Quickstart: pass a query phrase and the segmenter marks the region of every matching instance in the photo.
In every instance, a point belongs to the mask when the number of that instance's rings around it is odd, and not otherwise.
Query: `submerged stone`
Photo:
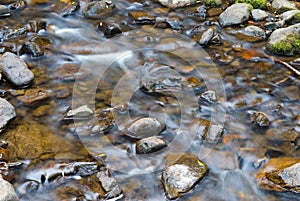
[[[187,6],[196,4],[199,1],[195,0],[158,0],[158,2],[167,7],[171,8],[175,8]]]
[[[155,152],[160,150],[166,147],[167,145],[166,141],[156,136],[151,137],[145,138],[144,138],[136,142],[136,152],[139,154],[146,154]]]
[[[166,197],[169,199],[175,199],[179,197],[181,193],[185,193],[189,191],[204,177],[208,170],[207,165],[203,162],[196,156],[192,154],[184,153],[186,154],[181,155],[169,154],[167,157],[167,162],[162,174],[162,181],[165,191]]]
[[[283,192],[289,191],[291,192],[300,193],[300,188],[299,190],[300,182],[300,159],[298,158],[282,157],[284,158],[273,158],[268,161],[263,169],[257,174],[256,179],[259,187],[265,190],[269,190]]]
[[[11,184],[7,181],[1,178],[3,177],[0,175],[0,187],[1,191],[0,198],[1,201],[18,201],[19,199],[16,193],[12,184]]]
[[[199,44],[203,46],[206,46],[210,41],[213,37],[214,35],[214,30],[211,28],[209,28],[209,29],[205,31],[202,35],[200,41],[199,39]]]
[[[86,7],[82,9],[84,10],[82,12],[84,16],[84,17],[89,18],[98,19],[103,17],[107,17],[111,12],[112,14],[113,8],[114,10],[115,5],[110,2],[112,1],[94,1],[89,3],[88,3]]]
[[[30,89],[26,90],[24,95],[22,96],[18,96],[17,99],[21,101],[25,106],[34,106],[43,101],[47,100],[49,98],[49,94],[46,89],[42,88],[38,88],[34,89]]]
[[[13,119],[16,115],[14,106],[12,106],[9,102],[2,98],[0,98],[0,133],[2,128],[3,129],[11,119]]]
[[[266,114],[262,112],[252,112],[254,113],[250,114],[250,118],[252,122],[258,125],[258,126],[265,127],[269,126],[270,122]]]

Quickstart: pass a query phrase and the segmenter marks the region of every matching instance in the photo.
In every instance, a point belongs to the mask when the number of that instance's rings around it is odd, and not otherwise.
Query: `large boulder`
[[[14,105],[13,107],[9,102],[2,98],[0,98],[0,130],[6,126],[8,122],[16,116]]]
[[[236,25],[241,24],[248,20],[250,15],[250,7],[248,4],[242,3],[238,3],[233,5],[232,5],[229,7],[220,15],[219,20],[219,21],[222,27],[223,26]]]
[[[23,60],[13,53],[9,52],[5,52],[0,59],[0,70],[5,77],[12,83],[17,86],[24,86],[28,85],[32,82],[34,78],[34,74],[28,69],[27,65]]]
[[[281,28],[274,31],[269,38],[269,40],[267,46],[268,51],[269,51],[276,54],[290,56],[300,52],[300,23],[293,25],[286,28]]]

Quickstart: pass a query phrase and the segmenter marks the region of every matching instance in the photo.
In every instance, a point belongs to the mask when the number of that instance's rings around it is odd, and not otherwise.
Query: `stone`
[[[300,29],[300,23],[294,25],[292,25],[286,28],[283,28],[277,29],[273,32],[269,38],[267,45],[267,50],[273,53],[283,55],[293,55],[298,52],[300,51],[299,43],[300,39],[300,33],[299,35]]]
[[[251,26],[247,26],[244,30],[243,33],[247,35],[253,36],[259,38],[264,39],[266,38],[266,34],[265,34],[264,30],[257,26],[249,25]]]
[[[195,0],[158,0],[158,2],[162,4],[162,5],[170,8],[174,8],[183,7],[196,4],[199,1]]]
[[[112,13],[115,7],[115,5],[110,2],[112,1],[95,1],[88,3],[86,7],[83,8],[82,12],[84,16],[85,17],[87,18],[98,19],[107,17],[110,13]]]
[[[252,122],[261,127],[268,127],[270,123],[270,122],[266,114],[262,112],[254,112],[250,114],[250,118]]]
[[[14,106],[13,106],[6,100],[2,98],[0,98],[0,131],[4,128],[11,119],[15,118],[16,114]]]
[[[3,75],[13,84],[20,87],[28,85],[32,82],[34,78],[34,74],[28,69],[27,65],[23,60],[13,53],[7,52],[0,57],[0,71],[1,69]]]
[[[157,136],[153,136],[153,137],[144,138],[136,142],[136,150],[137,154],[147,154],[155,152],[160,150],[166,147],[167,145],[166,141]]]
[[[281,19],[284,21],[290,20],[293,16],[300,12],[299,10],[289,10],[291,11],[287,11],[281,14]]]
[[[23,0],[18,0],[14,2],[9,5],[8,6],[9,9],[12,10],[22,10],[27,6],[27,2]]]
[[[260,21],[266,19],[269,15],[269,13],[263,10],[259,9],[253,9],[251,12],[251,14],[252,18],[256,21]]]
[[[5,40],[9,40],[21,37],[26,37],[26,35],[28,31],[27,32],[27,27],[23,26],[18,26],[9,28],[4,27],[0,29],[0,39]]]
[[[300,193],[300,188],[299,190],[300,182],[300,159],[298,158],[284,157],[280,158],[271,158],[265,165],[263,169],[259,171],[256,177],[256,178],[258,185],[261,189],[268,190],[283,192],[287,192],[287,191],[291,192]]]
[[[10,16],[11,15],[10,10],[9,8],[3,5],[0,5],[0,17],[6,16]]]
[[[28,26],[29,32],[32,32],[37,33],[42,30],[45,30],[46,32],[47,26],[47,21],[45,20],[38,20],[34,21],[29,21]]]
[[[242,3],[238,3],[233,5],[232,5],[225,10],[219,17],[219,21],[221,25],[221,26],[238,25],[243,23],[248,20],[248,19],[250,15],[250,6],[247,4]]]
[[[109,38],[113,37],[118,34],[121,34],[122,32],[121,28],[116,24],[115,23],[101,22],[100,22],[98,26],[98,29],[103,32],[106,37]]]
[[[134,23],[141,24],[154,24],[155,22],[155,17],[148,13],[141,11],[132,11],[127,14],[136,22]]]
[[[189,191],[204,177],[208,170],[207,165],[203,162],[196,156],[188,153],[185,153],[181,155],[173,154],[169,154],[167,157],[167,162],[162,174],[162,181],[164,188],[167,199],[175,199],[179,197],[181,193],[185,193]]]
[[[80,63],[67,62],[57,67],[57,72],[56,74],[58,78],[63,80],[64,81],[72,81],[81,79],[86,78],[89,74],[89,70],[85,68],[81,68],[81,67]]]
[[[18,201],[19,199],[12,184],[11,184],[7,181],[3,179],[1,175],[0,176],[0,187],[1,191],[0,198],[1,201]]]
[[[126,135],[133,138],[138,139],[140,139],[154,136],[160,134],[165,128],[165,124],[162,123],[155,118],[145,117],[147,118],[142,118],[137,120],[130,125],[127,129]]]
[[[37,88],[33,89],[30,89],[26,90],[24,95],[20,96],[17,97],[17,99],[21,101],[25,106],[34,106],[43,101],[47,100],[49,98],[49,94],[46,89],[42,88]]]
[[[213,37],[214,35],[214,30],[211,28],[209,28],[209,29],[205,31],[202,35],[200,41],[199,39],[199,44],[203,46],[206,46],[210,41]]]
[[[93,114],[94,113],[87,105],[83,105],[85,106],[82,106],[72,110],[69,110],[65,116],[64,119],[81,119],[81,118],[85,119],[90,118]]]
[[[272,5],[273,9],[274,9],[279,12],[284,12],[289,10],[293,10],[297,9],[294,3],[291,2],[287,0],[274,0],[272,3]]]
[[[218,100],[218,99],[215,91],[211,90],[207,91],[201,94],[200,97],[211,103],[219,101]]]
[[[25,54],[29,55],[33,57],[39,57],[44,56],[44,51],[42,51],[38,44],[35,44],[37,43],[27,41],[27,42],[24,43],[20,50],[20,54],[22,55]]]
[[[109,172],[107,171],[109,170],[104,170],[97,173],[97,177],[101,183],[102,188],[105,190],[106,194],[105,193],[105,198],[108,199],[119,197],[123,197],[122,192],[122,190],[115,179],[111,177]]]

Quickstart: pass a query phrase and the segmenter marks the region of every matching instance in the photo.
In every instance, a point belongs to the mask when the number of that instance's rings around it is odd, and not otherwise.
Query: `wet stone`
[[[33,73],[29,70],[26,63],[20,58],[16,55],[12,53],[8,52],[5,52],[0,59],[0,71],[1,69],[3,75],[12,83],[17,86],[24,86],[28,85],[33,81],[34,77]]]
[[[45,20],[40,20],[36,21],[29,21],[28,28],[29,32],[32,32],[37,33],[42,30],[45,30],[46,32],[47,26],[47,21]]]
[[[22,96],[18,96],[17,99],[21,101],[25,106],[35,106],[39,104],[41,102],[46,101],[49,97],[49,93],[45,90],[47,89],[41,88],[37,88],[33,89],[30,89],[26,90],[24,95]]]
[[[86,7],[82,9],[84,10],[82,12],[84,16],[84,17],[89,18],[98,19],[103,17],[107,17],[108,15],[112,13],[115,7],[116,6],[109,1],[94,1],[89,3],[88,3]]]
[[[166,197],[169,199],[175,199],[179,197],[181,193],[185,193],[189,191],[204,177],[208,170],[208,168],[205,163],[200,160],[197,156],[190,154],[186,153],[182,155],[169,154],[167,157],[167,162],[162,174],[162,181],[165,191]]]
[[[0,5],[0,17],[9,16],[10,16],[11,12],[10,14],[10,9],[7,7],[3,5]]]
[[[101,22],[100,22],[98,26],[98,29],[103,32],[106,37],[109,38],[113,37],[118,34],[121,34],[122,32],[121,28],[116,24],[115,23]]]
[[[1,191],[0,198],[1,201],[18,201],[19,199],[16,193],[12,184],[11,184],[7,181],[3,179],[1,175],[0,176],[0,187]]]
[[[136,142],[136,152],[139,154],[147,154],[155,152],[160,150],[166,147],[167,145],[166,141],[160,138],[160,137],[155,136],[153,137],[144,138]]]
[[[154,136],[159,134],[165,129],[165,125],[156,119],[147,117],[148,118],[142,118],[137,120],[130,125],[127,129],[128,132],[124,133],[128,136],[137,139],[145,138]]]
[[[26,27],[22,26],[17,26],[19,27],[8,28],[2,29],[1,27],[0,32],[0,39],[5,40],[9,40],[18,38],[25,37],[27,33],[28,32]]]
[[[269,15],[268,12],[265,11],[260,9],[253,9],[251,12],[252,18],[256,21],[260,21],[266,19],[268,16]]]
[[[69,110],[66,114],[63,119],[63,121],[72,120],[85,120],[91,118],[91,116],[92,116],[94,112],[86,105],[79,107],[73,110]]]
[[[88,76],[89,72],[89,71],[83,68],[80,67],[82,66],[78,63],[67,63],[60,65],[57,69],[57,77],[65,81],[73,81],[77,79],[82,79]]]
[[[270,124],[270,122],[266,114],[262,112],[254,112],[250,114],[250,118],[252,122],[261,127],[268,127]]]
[[[22,47],[21,46],[20,53],[21,55],[25,54],[29,55],[33,57],[39,57],[44,56],[44,52],[41,49],[36,43],[32,42],[25,42]]]
[[[74,13],[80,9],[80,2],[77,0],[71,0],[69,1],[60,1],[55,3],[52,7],[52,11],[55,12],[64,17],[66,16],[76,14]]]
[[[123,197],[122,192],[123,194],[122,190],[115,179],[111,177],[109,172],[108,170],[104,170],[97,173],[97,177],[101,183],[102,188],[104,189],[106,193],[104,196],[107,199],[118,198]]]
[[[196,1],[198,0],[158,0],[158,2],[162,4],[164,6],[171,8],[175,8],[182,7],[186,6],[193,5],[198,2]]]
[[[16,1],[9,5],[8,6],[10,10],[23,10],[27,5],[26,1],[20,0],[18,1]]]
[[[207,13],[206,7],[203,5],[198,7],[197,8],[197,13],[194,15],[196,16],[203,20],[205,20]]]
[[[259,38],[264,39],[266,38],[266,34],[265,34],[264,30],[259,27],[251,25],[249,26],[248,26],[245,28],[243,33],[247,35],[253,36]]]
[[[208,101],[209,102],[214,103],[212,102],[217,102],[218,100],[217,96],[215,91],[209,90],[211,91],[207,91],[201,94],[200,97]]]
[[[261,189],[268,190],[283,192],[289,191],[291,192],[300,193],[300,188],[299,190],[300,182],[300,159],[298,158],[294,158],[285,157],[281,158],[273,158],[268,161],[265,165],[263,169],[257,174],[256,178],[258,185]]]
[[[155,22],[155,17],[148,13],[140,11],[132,11],[128,13],[131,18],[136,22],[134,23],[141,24],[154,24]]]
[[[212,8],[208,10],[207,13],[209,17],[212,17],[220,15],[223,11],[222,8]]]
[[[16,116],[15,108],[9,102],[2,98],[0,98],[0,133],[2,128],[3,129],[6,126],[8,122]]]
[[[243,23],[248,20],[250,13],[250,9],[249,5],[243,3],[240,3],[232,5],[225,10],[219,17],[219,21],[221,25],[222,26],[237,25]]]
[[[213,37],[214,35],[214,30],[211,28],[209,28],[209,29],[205,31],[202,35],[200,41],[199,39],[199,44],[202,46],[206,46],[210,41]]]

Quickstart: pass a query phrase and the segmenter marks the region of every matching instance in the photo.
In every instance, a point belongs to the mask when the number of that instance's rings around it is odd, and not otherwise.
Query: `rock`
[[[162,4],[164,6],[171,8],[175,8],[187,6],[196,4],[199,1],[195,0],[158,0],[158,2]]]
[[[206,136],[205,135],[205,140],[209,142],[214,143],[218,141],[222,136],[224,131],[224,127],[218,124],[212,123],[209,128],[209,130]]]
[[[64,17],[66,16],[76,14],[74,13],[80,9],[80,2],[77,0],[69,0],[67,1],[58,1],[54,4],[52,4],[51,9],[51,11],[56,13]]]
[[[86,78],[89,75],[89,71],[85,68],[81,68],[81,65],[78,63],[73,63],[69,62],[58,66],[57,68],[57,72],[56,74],[58,78],[63,80],[64,81],[74,81],[74,80]]]
[[[27,3],[26,1],[20,0],[18,1],[16,1],[12,3],[9,5],[8,6],[9,9],[12,10],[22,10],[26,7]]]
[[[205,20],[207,13],[207,11],[205,5],[204,5],[197,7],[197,13],[194,15],[200,18],[201,20]]]
[[[42,30],[45,30],[46,32],[47,26],[47,21],[45,20],[39,20],[35,21],[29,21],[28,28],[29,32],[32,32],[37,33]]]
[[[144,138],[136,142],[136,152],[139,154],[146,154],[155,152],[160,150],[166,147],[167,145],[166,141],[156,136],[151,137],[145,138]]]
[[[1,69],[3,75],[12,83],[17,86],[24,86],[28,85],[33,81],[34,77],[33,73],[29,70],[26,63],[16,55],[12,53],[8,52],[5,52],[0,59],[0,71]]]
[[[137,139],[145,138],[154,136],[159,134],[164,130],[165,126],[165,125],[154,118],[146,117],[147,118],[143,118],[139,119],[131,124],[127,129],[128,133],[126,133],[126,135],[131,137]]]
[[[268,127],[270,123],[270,122],[266,114],[262,112],[252,112],[254,113],[250,114],[250,118],[252,122],[261,127]]]
[[[300,23],[300,11],[298,10],[290,10],[292,11],[288,11],[284,13],[281,15],[282,21],[283,21],[287,24],[289,25],[293,25],[299,23]]]
[[[148,13],[141,11],[132,11],[127,14],[136,22],[134,23],[141,24],[154,24],[155,22],[155,17]]]
[[[206,46],[213,37],[214,35],[214,30],[211,28],[209,28],[209,29],[205,31],[202,35],[200,41],[199,39],[199,44],[203,46]]]
[[[44,52],[41,49],[36,43],[27,41],[27,42],[24,43],[20,50],[20,54],[22,55],[25,54],[29,55],[33,57],[39,57],[44,56]]]
[[[259,9],[253,9],[251,12],[252,18],[256,21],[260,21],[266,19],[269,15],[269,13],[263,10]]]
[[[222,0],[204,0],[204,4],[211,7],[217,7],[221,5],[222,4]]]
[[[241,24],[248,20],[250,13],[250,8],[248,4],[241,3],[237,3],[237,4],[232,5],[225,10],[219,17],[219,21],[222,27],[223,26],[236,25]]]
[[[162,174],[162,181],[167,199],[175,199],[179,197],[180,193],[184,193],[189,191],[204,177],[208,170],[207,165],[203,162],[196,156],[191,154],[186,153],[182,155],[169,154],[167,157],[167,162]]]
[[[103,32],[106,37],[109,38],[113,37],[118,34],[121,34],[122,32],[121,28],[116,24],[114,23],[100,22],[98,26],[98,29]]]
[[[220,15],[223,11],[223,9],[219,7],[215,7],[217,8],[211,8],[207,11],[207,15],[210,17],[212,17]]]
[[[268,22],[264,24],[264,27],[269,30],[272,31],[277,30],[275,29],[282,28],[284,26],[285,22],[286,21],[281,20],[280,21],[274,22]]]
[[[276,54],[290,56],[288,55],[293,55],[300,51],[300,33],[299,35],[300,29],[300,23],[293,25],[286,28],[281,28],[274,31],[269,38],[269,40],[267,46],[267,50],[271,52]]]
[[[265,34],[264,30],[259,27],[251,25],[249,26],[248,26],[244,29],[243,33],[247,35],[252,36],[259,38],[264,39],[266,38],[266,34]]]
[[[47,100],[49,97],[49,95],[45,88],[36,88],[34,89],[30,89],[26,90],[24,95],[22,96],[18,96],[17,99],[21,101],[25,106],[35,106],[40,102]]]
[[[0,187],[1,191],[0,198],[1,201],[17,201],[19,200],[18,196],[17,196],[15,191],[13,185],[11,184],[7,181],[3,179],[1,175],[0,176]]]
[[[8,122],[16,116],[14,105],[13,107],[9,102],[2,98],[0,98],[0,131],[6,126]]]
[[[11,12],[10,14],[10,9],[7,7],[3,5],[0,5],[0,17],[6,16],[10,16]]]
[[[100,0],[102,1],[95,1],[88,3],[86,7],[82,9],[84,10],[82,12],[84,16],[84,17],[88,18],[97,19],[104,17],[106,17],[114,11],[115,5],[110,2],[112,1],[104,1]]]
[[[289,10],[293,10],[297,9],[294,3],[291,2],[287,0],[275,0],[272,3],[273,10],[274,8],[277,12],[281,12],[281,13]]]
[[[87,105],[83,105],[85,106],[78,107],[78,108],[73,110],[69,110],[63,119],[64,120],[78,120],[83,119],[85,120],[89,118],[93,115],[94,112],[89,108],[88,107]]]
[[[273,158],[271,159],[266,163],[264,168],[257,174],[256,179],[259,187],[265,190],[270,190],[282,192],[290,191],[291,192],[300,193],[300,188],[299,190],[300,182],[300,159],[298,158],[282,157],[284,158]]]
[[[101,183],[101,185],[105,191],[106,192],[105,197],[107,199],[115,198],[120,196],[120,194],[122,198],[123,197],[122,192],[122,190],[115,179],[111,177],[109,172],[107,171],[109,170],[105,170],[103,171],[99,171],[101,172],[97,173],[97,177]]]
[[[214,103],[212,102],[217,102],[218,100],[217,96],[215,91],[210,90],[208,91],[207,91],[201,94],[200,97],[208,101],[209,102]]]
[[[238,159],[234,153],[229,151],[222,150],[222,151],[208,149],[207,151],[208,151],[207,157],[205,159],[206,164],[212,169],[232,170],[237,169],[239,168],[239,164]],[[206,150],[202,152],[206,153]]]
[[[15,26],[17,27],[7,28],[1,28],[0,31],[0,39],[5,40],[9,40],[17,38],[25,37],[27,33],[28,32],[26,27],[24,26]]]

